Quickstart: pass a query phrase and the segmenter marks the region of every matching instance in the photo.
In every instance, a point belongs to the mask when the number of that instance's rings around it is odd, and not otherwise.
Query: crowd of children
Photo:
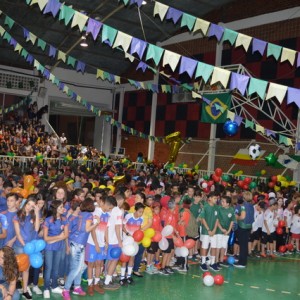
[[[102,294],[107,290],[115,290],[128,285],[134,285],[134,277],[144,277],[141,267],[146,262],[146,273],[170,276],[176,271],[187,272],[192,261],[199,264],[202,271],[210,270],[217,272],[223,267],[229,267],[224,258],[230,253],[237,256],[235,267],[246,268],[248,256],[276,257],[280,246],[290,243],[295,246],[295,251],[299,252],[300,226],[300,194],[291,190],[263,193],[257,189],[250,192],[239,190],[234,180],[227,189],[216,183],[214,190],[206,194],[199,186],[199,182],[193,178],[188,179],[181,175],[164,176],[155,170],[141,170],[135,178],[128,172],[123,177],[123,182],[114,183],[110,178],[101,178],[100,182],[95,180],[95,172],[82,168],[69,168],[65,167],[62,174],[50,176],[47,181],[35,176],[35,186],[32,192],[26,199],[12,189],[18,184],[7,177],[0,180],[0,292],[6,300],[19,299],[17,285],[18,275],[15,256],[24,252],[24,245],[35,239],[42,239],[47,243],[43,253],[44,263],[42,268],[36,269],[31,267],[21,273],[22,283],[21,294],[24,299],[32,299],[32,292],[42,295],[46,299],[51,299],[51,294],[61,294],[64,300],[71,300],[71,294],[83,296],[97,293]],[[152,241],[150,246],[146,248],[140,243],[135,253],[126,260],[115,254],[125,247],[128,240],[138,230],[153,228],[156,232],[161,232],[168,224],[174,229],[166,238],[166,246],[161,250],[158,242]],[[182,256],[177,250],[180,246],[180,241],[185,242],[190,240],[195,241],[187,254]],[[87,291],[81,287],[82,275],[87,268]],[[39,282],[39,275],[42,271],[44,275],[43,292]],[[284,232],[279,233],[275,230],[280,221]],[[115,277],[117,268],[120,274],[119,280]],[[12,261],[9,267],[6,261]],[[10,258],[2,259],[5,255]]]

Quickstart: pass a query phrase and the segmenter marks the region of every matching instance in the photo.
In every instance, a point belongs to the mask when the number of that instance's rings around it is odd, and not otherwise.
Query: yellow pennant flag
[[[81,31],[82,31],[88,20],[88,17],[83,14],[79,12],[75,11],[75,14],[74,14],[71,26],[72,28],[76,26],[78,26],[80,30]]]

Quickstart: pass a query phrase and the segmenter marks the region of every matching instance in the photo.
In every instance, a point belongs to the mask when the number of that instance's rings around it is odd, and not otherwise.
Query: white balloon
[[[135,248],[134,245],[130,244],[132,245],[129,245],[123,246],[122,250],[125,255],[129,256],[133,256],[135,252]]]
[[[126,236],[126,234],[123,238],[123,242],[122,240],[123,246],[129,245],[132,245],[134,242],[134,240],[132,236]]]
[[[203,282],[205,286],[213,286],[214,284],[214,280],[213,276],[209,275],[208,275],[203,278]]]
[[[182,257],[184,257],[188,256],[189,252],[189,250],[185,247],[184,246],[180,248],[180,253]]]
[[[171,225],[166,225],[161,232],[161,233],[163,237],[168,236],[172,234],[174,229],[173,228]]]
[[[163,237],[161,241],[159,243],[159,248],[164,251],[165,250],[169,247],[169,243],[167,239]]]
[[[208,187],[208,186],[207,182],[203,182],[202,184],[202,188],[204,188],[204,189]]]
[[[178,246],[175,250],[175,254],[177,257],[181,257],[181,252],[179,247]]]
[[[137,254],[139,250],[139,246],[137,242],[134,242],[133,245],[135,250],[133,255],[131,256],[135,256]]]

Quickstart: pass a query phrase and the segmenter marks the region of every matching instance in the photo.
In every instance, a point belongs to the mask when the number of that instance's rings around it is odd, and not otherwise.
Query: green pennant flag
[[[74,69],[75,68],[76,60],[74,57],[70,56],[68,56],[67,63],[67,65],[71,65]]]
[[[225,123],[227,116],[226,110],[230,109],[231,107],[231,94],[229,93],[219,93],[217,94],[203,94],[204,101],[202,103],[201,118],[201,122],[208,123],[215,123],[213,124],[221,123]],[[220,109],[216,108],[216,104],[218,108],[220,107]]]
[[[46,42],[43,40],[39,38],[38,41],[37,46],[39,47],[44,51],[46,47]]]
[[[8,26],[10,30],[12,28],[15,22],[10,17],[6,16],[5,19],[4,24]]]
[[[254,129],[254,123],[251,121],[246,119],[245,122],[245,128],[249,128]]]
[[[59,20],[64,20],[65,25],[67,26],[73,17],[75,13],[75,10],[68,6],[64,5],[62,5],[60,9]]]

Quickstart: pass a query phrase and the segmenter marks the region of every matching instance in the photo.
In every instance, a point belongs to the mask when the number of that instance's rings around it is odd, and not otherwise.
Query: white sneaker
[[[58,286],[59,287],[57,287],[53,289],[51,289],[51,292],[55,294],[62,294],[63,290],[63,289]]]
[[[44,290],[43,294],[43,298],[46,299],[50,299],[50,291],[48,290]]]
[[[43,293],[39,287],[37,286],[33,286],[32,290],[35,294],[40,295],[44,294]]]
[[[32,293],[28,285],[27,289],[27,293],[28,292],[31,297],[32,295]]]

